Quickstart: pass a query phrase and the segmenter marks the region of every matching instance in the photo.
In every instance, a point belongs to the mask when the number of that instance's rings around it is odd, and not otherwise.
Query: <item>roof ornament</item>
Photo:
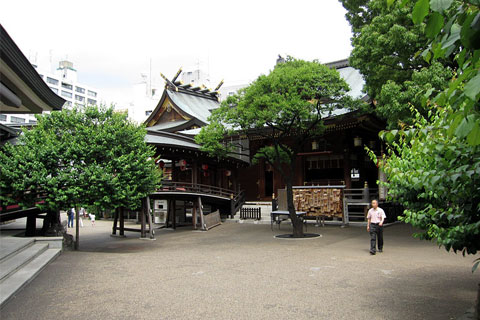
[[[181,73],[182,72],[182,68],[181,66],[171,81],[173,83],[175,83],[177,79]]]
[[[178,91],[178,90],[177,86],[173,85],[175,84],[171,82],[171,81],[166,78],[166,76],[161,73],[160,72],[160,76],[166,81],[166,88],[170,88],[171,90]]]
[[[218,91],[220,88],[224,83],[224,79],[221,80],[221,81],[213,91]]]

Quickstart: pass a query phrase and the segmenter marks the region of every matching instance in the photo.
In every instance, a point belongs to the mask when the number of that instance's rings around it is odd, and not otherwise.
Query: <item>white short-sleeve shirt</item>
[[[369,209],[367,216],[367,219],[371,219],[370,222],[373,223],[380,223],[382,220],[382,216],[384,220],[386,217],[384,210],[379,207],[378,206],[376,210],[373,208]]]

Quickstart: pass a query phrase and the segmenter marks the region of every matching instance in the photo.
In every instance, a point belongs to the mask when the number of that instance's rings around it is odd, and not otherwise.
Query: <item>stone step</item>
[[[61,249],[47,249],[35,258],[29,262],[5,279],[0,285],[0,308],[2,308],[6,302],[16,294],[20,290],[30,282],[53,260],[61,253]]]
[[[30,246],[34,244],[34,239],[29,238],[7,237],[2,237],[0,240],[0,262],[1,262],[16,254],[25,248]]]
[[[16,271],[24,265],[36,257],[49,248],[49,246],[47,243],[34,244],[27,247],[13,255],[10,255],[10,257],[0,262],[0,283],[10,275]]]

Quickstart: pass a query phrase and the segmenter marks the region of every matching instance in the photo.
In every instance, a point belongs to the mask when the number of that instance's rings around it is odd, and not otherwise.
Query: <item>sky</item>
[[[285,1],[256,0],[228,1],[201,0],[113,1],[108,0],[60,1],[38,0],[1,1],[0,22],[28,58],[45,69],[50,67],[50,60],[55,68],[59,60],[68,58],[77,70],[79,82],[98,88],[107,103],[124,104],[131,100],[132,86],[141,81],[141,74],[152,74],[153,81],[160,80],[160,71],[171,79],[181,66],[185,70],[199,66],[210,74],[211,83],[213,87],[224,78],[226,83],[247,83],[272,69],[279,54],[310,60],[317,59],[323,63],[347,58],[351,50],[351,29],[345,18],[345,10],[337,0],[307,0]]]

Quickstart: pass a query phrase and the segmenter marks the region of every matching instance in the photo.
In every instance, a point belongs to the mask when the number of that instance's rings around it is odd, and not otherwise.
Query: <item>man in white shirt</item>
[[[377,240],[378,237],[378,252],[383,252],[383,224],[386,217],[384,210],[378,207],[378,201],[373,199],[371,203],[372,207],[368,212],[367,217],[368,222],[367,227],[367,231],[370,232],[371,239],[370,244],[370,255],[376,255]]]

